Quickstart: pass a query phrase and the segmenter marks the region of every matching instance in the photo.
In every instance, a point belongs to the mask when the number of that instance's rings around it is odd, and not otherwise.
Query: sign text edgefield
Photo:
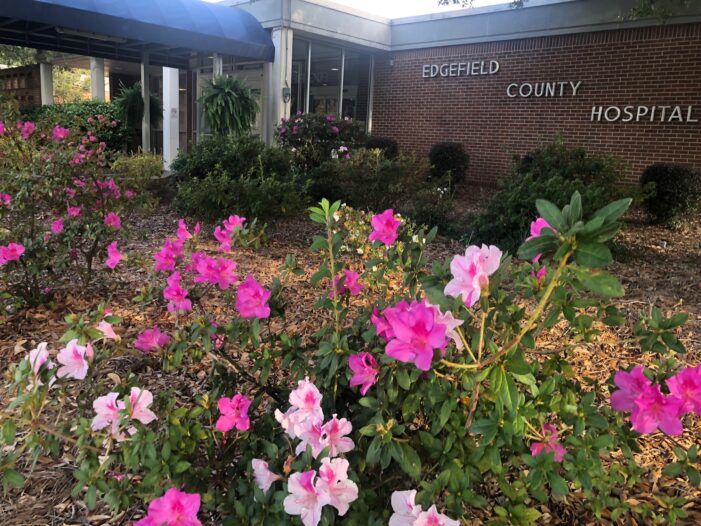
[[[499,71],[499,62],[494,60],[489,61],[457,62],[452,63],[434,64],[424,64],[422,70],[423,78],[448,77],[474,76],[479,75],[493,75]]]

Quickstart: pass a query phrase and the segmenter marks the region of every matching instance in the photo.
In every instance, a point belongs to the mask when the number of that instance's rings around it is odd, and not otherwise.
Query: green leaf
[[[588,291],[607,297],[624,297],[625,291],[621,283],[613,276],[607,273],[603,272],[594,273],[586,271],[578,272],[577,276]]]
[[[568,495],[569,491],[566,480],[562,477],[554,472],[550,472],[547,477],[551,487],[554,495],[559,496],[563,496]]]
[[[582,218],[582,204],[580,192],[576,191],[575,192],[572,197],[570,202],[569,219],[569,224],[573,225]]]
[[[401,446],[402,452],[404,457],[401,466],[405,473],[415,480],[419,479],[421,475],[421,462],[417,452],[412,447],[406,443],[402,443]]]
[[[8,469],[3,472],[3,476],[9,485],[16,488],[21,488],[24,486],[25,480],[24,476],[20,473],[12,469]]]
[[[666,466],[665,467],[662,472],[665,476],[673,478],[679,476],[682,471],[682,464],[678,462],[674,462],[676,463],[671,463]]]
[[[372,466],[377,464],[380,460],[381,446],[381,439],[379,436],[375,436],[367,450],[366,456],[366,460],[368,464]]]
[[[538,199],[536,202],[536,207],[541,217],[547,221],[556,231],[563,232],[565,229],[565,221],[559,208],[551,202],[543,199]]]
[[[97,490],[96,486],[92,485],[88,488],[85,499],[88,509],[92,510],[96,507],[97,495]]]
[[[599,217],[604,217],[606,223],[614,222],[622,216],[629,208],[632,202],[632,198],[625,198],[609,204],[595,212],[592,216],[592,218]]]
[[[575,254],[575,259],[577,263],[585,267],[594,268],[599,268],[609,265],[613,260],[611,253],[607,246],[601,243],[590,242],[578,244]]]
[[[179,461],[175,466],[174,470],[173,470],[175,474],[181,474],[190,469],[191,465],[191,463],[187,461]]]
[[[543,234],[525,242],[520,246],[517,252],[518,259],[527,260],[531,260],[537,255],[554,251],[558,246],[558,239],[554,236],[544,232]]]
[[[8,420],[3,427],[2,434],[3,432],[3,438],[6,445],[13,445],[15,441],[16,433],[16,426],[13,422]]]

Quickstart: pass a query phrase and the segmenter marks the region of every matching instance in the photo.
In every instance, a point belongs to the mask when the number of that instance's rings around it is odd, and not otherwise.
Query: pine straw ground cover
[[[132,300],[147,280],[152,255],[164,238],[174,231],[178,219],[164,208],[137,220],[133,228],[134,238],[125,248],[132,258],[130,265],[97,285],[97,290],[82,291],[68,283],[59,288],[55,302],[50,305],[0,316],[0,371],[21,358],[40,341],[56,342],[65,329],[63,318],[68,312],[83,313],[96,307],[102,297],[109,297],[109,306],[124,320],[118,331],[125,342],[131,342],[145,327],[157,322],[165,331],[170,323],[163,309],[155,303],[136,309]],[[689,312],[690,318],[680,338],[687,348],[687,362],[697,364],[701,359],[701,221],[675,231],[645,225],[640,217],[634,214],[617,240],[618,260],[611,270],[625,284],[627,296],[616,304],[633,315],[657,305],[666,312],[675,309]],[[23,490],[0,497],[0,516],[6,526],[129,524],[141,515],[141,510],[135,509],[113,516],[103,507],[89,512],[83,501],[70,498],[73,459],[67,450],[61,462],[41,458]],[[312,307],[320,292],[307,283],[318,262],[308,248],[315,228],[306,218],[278,224],[269,230],[269,239],[260,250],[236,249],[239,276],[254,271],[261,282],[276,274],[288,253],[294,254],[306,275],[292,276],[295,298],[285,322],[290,331],[303,336],[312,334],[321,325],[321,316]],[[642,450],[637,461],[651,468],[651,478],[624,497],[631,501],[656,501],[656,495],[684,495],[687,501],[688,524],[701,524],[701,492],[689,493],[686,484],[658,485],[661,469],[672,460],[673,443],[668,438],[657,434],[641,438]],[[166,376],[150,366],[150,359],[126,347],[109,361],[109,379],[116,384],[129,372],[138,372],[145,387],[152,389],[170,387],[180,397],[187,398],[201,392],[201,381],[207,375],[208,361]],[[574,375],[583,373],[605,383],[612,371],[641,361],[635,350],[628,342],[629,330],[606,331],[600,343],[583,345],[570,349]],[[542,524],[598,524],[596,519],[588,517],[576,492],[563,501],[540,506]],[[457,244],[443,240],[433,244],[431,258],[444,259],[462,250]],[[684,445],[701,442],[701,425],[692,420],[680,442]],[[551,333],[539,339],[539,348],[548,349],[558,345],[558,333]],[[464,524],[482,525],[490,515],[487,510],[474,510],[474,515]],[[495,500],[497,490],[484,487],[484,493]],[[6,404],[6,394],[0,390],[0,407]],[[239,357],[243,368],[249,361],[245,354]],[[213,239],[207,249],[215,250]]]

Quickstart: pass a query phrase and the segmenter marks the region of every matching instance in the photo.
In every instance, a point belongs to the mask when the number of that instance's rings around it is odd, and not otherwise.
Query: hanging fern
[[[133,86],[125,87],[122,83],[120,86],[120,93],[114,100],[120,118],[126,127],[135,129],[141,127],[144,111],[144,103],[142,93],[141,83],[137,82]],[[150,113],[151,127],[156,128],[162,119],[163,111],[163,106],[160,98],[153,94],[150,94]]]
[[[205,84],[200,102],[203,106],[205,116],[213,134],[218,136],[233,135],[241,135],[250,132],[258,111],[258,105],[253,91],[242,80],[224,76],[217,76]]]

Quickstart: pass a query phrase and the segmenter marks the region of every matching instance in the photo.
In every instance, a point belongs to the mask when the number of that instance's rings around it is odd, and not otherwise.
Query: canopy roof
[[[0,0],[0,43],[132,62],[141,62],[143,53],[149,53],[150,64],[188,69],[189,59],[194,52],[229,54],[240,60],[273,61],[274,47],[269,34],[253,16],[241,9],[206,3],[200,0]]]

